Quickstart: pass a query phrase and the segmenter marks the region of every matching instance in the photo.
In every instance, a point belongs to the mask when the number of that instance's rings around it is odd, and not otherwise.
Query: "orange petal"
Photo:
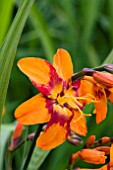
[[[109,102],[113,103],[113,88],[109,88],[111,89],[105,89],[106,95]]]
[[[70,55],[66,50],[62,49],[58,49],[56,54],[54,56],[54,62],[53,64],[56,69],[56,70],[58,74],[63,80],[67,82],[71,79],[73,72],[73,66]]]
[[[81,96],[90,95],[94,95],[93,84],[90,82],[86,80],[81,80],[80,82],[80,86],[78,90],[78,95]],[[85,104],[89,104],[90,103],[89,100],[84,100],[80,101],[85,105]]]
[[[49,96],[55,98],[57,95],[57,93],[60,93],[62,89],[62,82],[61,78],[59,78],[58,74],[56,72],[55,68],[47,61],[43,59],[39,58],[24,58],[20,60],[19,59],[18,66],[23,73],[26,74],[35,86],[40,91],[47,96]]]
[[[71,130],[76,133],[83,136],[86,136],[87,132],[86,119],[83,113],[82,117],[81,114],[78,110],[74,110],[74,116],[71,121],[70,126]]]
[[[107,110],[107,104],[106,95],[104,89],[100,86],[99,85],[97,86],[95,85],[94,87],[96,99],[96,100],[99,102],[95,103],[96,119],[96,122],[99,123],[105,119],[106,118]]]
[[[15,112],[15,116],[18,121],[25,125],[30,125],[39,123],[43,123],[46,122],[50,120],[51,114],[50,115],[52,108],[52,101],[48,99],[44,98],[42,94],[39,94],[35,96],[25,102],[18,107]]]
[[[44,132],[40,134],[39,139],[38,137],[36,144],[37,142],[38,147],[42,148],[42,149],[46,150],[54,148],[63,143],[66,139],[69,133],[69,125],[72,114],[67,108],[63,108],[59,106],[60,107],[54,108],[54,113],[53,111],[52,117],[49,123],[48,124],[48,125]],[[60,112],[57,111],[61,110],[60,111]]]
[[[79,151],[79,157],[86,162],[96,164],[104,164],[105,162],[106,157],[104,152],[98,151],[94,149],[81,149],[83,150]]]
[[[60,123],[55,124],[55,123],[51,125],[46,131],[41,134],[40,135],[36,142],[37,146],[45,150],[53,149],[54,148],[61,144],[66,140],[67,136],[67,129],[60,125]]]
[[[110,167],[112,167],[113,169],[113,144],[111,145],[110,154]]]
[[[11,138],[11,142],[9,148],[9,150],[13,150],[18,144],[22,133],[23,125],[22,124],[18,122],[14,131]]]

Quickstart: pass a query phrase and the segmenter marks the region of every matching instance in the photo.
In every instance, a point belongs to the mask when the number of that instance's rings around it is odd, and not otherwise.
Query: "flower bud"
[[[107,88],[109,88],[113,87],[113,75],[109,73],[103,74],[105,73],[98,72],[94,72],[93,77],[95,81],[98,81],[96,82],[102,85]]]
[[[98,164],[104,164],[105,162],[106,156],[103,156],[106,154],[104,152],[98,151],[94,149],[82,149],[82,150],[78,152],[79,158],[80,158],[84,161],[89,163]]]

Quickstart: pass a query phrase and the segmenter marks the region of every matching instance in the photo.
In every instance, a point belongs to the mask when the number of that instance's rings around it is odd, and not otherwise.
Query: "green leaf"
[[[35,28],[36,29],[38,30],[38,34],[40,37],[40,39],[42,43],[43,47],[45,51],[46,56],[47,54],[47,58],[51,63],[52,61],[52,57],[54,53],[54,48],[55,50],[54,44],[51,38],[50,39],[50,34],[49,29],[45,21],[40,12],[38,8],[35,7],[37,6],[33,6],[33,9],[32,7],[30,18],[31,16],[31,21],[33,25]]]
[[[12,14],[13,10],[12,12],[13,6],[13,0],[7,0],[9,1],[5,0],[3,1],[1,0],[0,1],[0,5],[1,9],[0,16],[0,26],[1,24],[0,29],[0,46],[5,36],[11,20]]]
[[[112,50],[109,55],[108,55],[103,63],[104,64],[110,63],[113,64],[113,48]]]
[[[5,148],[6,146],[7,140],[12,131],[14,130],[15,126],[14,124],[4,124],[6,125],[2,125],[1,128],[2,129],[1,134],[1,144],[0,151],[1,149],[0,154],[0,169],[2,170],[3,162],[4,158],[3,154],[4,155]]]
[[[17,48],[20,38],[22,32],[26,21],[31,8],[35,0],[24,0],[20,7],[14,20],[4,41],[0,50],[0,102],[1,100],[0,107],[0,113],[2,113],[3,106],[5,102],[6,94],[9,81],[11,71],[13,63]],[[1,115],[0,117],[0,125],[1,123]]]
[[[39,170],[38,169],[44,161],[50,152],[50,150],[43,150],[39,148],[38,148],[36,145],[32,156],[28,167],[28,170],[37,170],[35,169]]]
[[[84,0],[86,1],[81,1],[81,8],[83,16],[83,32],[82,39],[83,37],[83,42],[86,46],[90,41],[91,35],[95,26],[97,20],[102,7],[103,7],[103,5],[104,1],[100,0]]]

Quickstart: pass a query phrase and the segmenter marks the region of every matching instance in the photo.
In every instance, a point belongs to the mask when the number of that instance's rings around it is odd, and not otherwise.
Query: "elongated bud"
[[[106,155],[105,157],[105,152],[98,151],[94,149],[82,149],[82,150],[78,152],[79,158],[80,158],[84,161],[89,163],[98,164],[104,164],[105,163]]]
[[[96,149],[96,150],[105,152],[105,155],[109,155],[110,153],[110,146],[101,146],[99,147],[94,148]]]
[[[105,73],[99,72],[94,72],[93,75],[94,80],[98,82],[96,83],[102,84],[104,87],[109,88],[113,87],[113,75],[109,73],[103,74]]]
[[[10,145],[8,149],[12,151],[18,144],[22,133],[23,125],[22,124],[18,122],[14,131],[11,138],[11,142]]]
[[[70,159],[69,164],[72,165],[76,162],[78,158],[78,154],[79,152],[72,154]]]

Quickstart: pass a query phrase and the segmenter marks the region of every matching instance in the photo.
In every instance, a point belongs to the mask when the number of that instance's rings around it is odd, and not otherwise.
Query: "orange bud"
[[[89,163],[98,164],[104,164],[105,162],[106,156],[103,156],[106,154],[104,152],[98,151],[94,149],[81,149],[83,150],[79,151],[78,156],[79,154],[79,158],[80,158],[84,161]]]
[[[107,88],[109,88],[113,87],[113,75],[109,73],[104,74],[104,73],[99,72],[95,72],[93,75],[94,80],[98,82],[100,84]]]
[[[71,155],[71,157],[69,163],[71,165],[73,165],[76,161],[78,157],[78,152],[76,153]]]
[[[86,145],[88,148],[93,145],[96,138],[95,135],[92,135],[87,139],[86,144]]]
[[[11,142],[9,148],[9,150],[13,150],[18,144],[22,133],[23,125],[22,124],[18,122],[13,133],[11,138]]]
[[[102,137],[102,144],[106,144],[110,142],[110,138],[106,136],[104,137]]]
[[[105,152],[106,155],[109,155],[110,153],[110,147],[108,146],[102,146],[94,148],[96,149],[96,150]]]

